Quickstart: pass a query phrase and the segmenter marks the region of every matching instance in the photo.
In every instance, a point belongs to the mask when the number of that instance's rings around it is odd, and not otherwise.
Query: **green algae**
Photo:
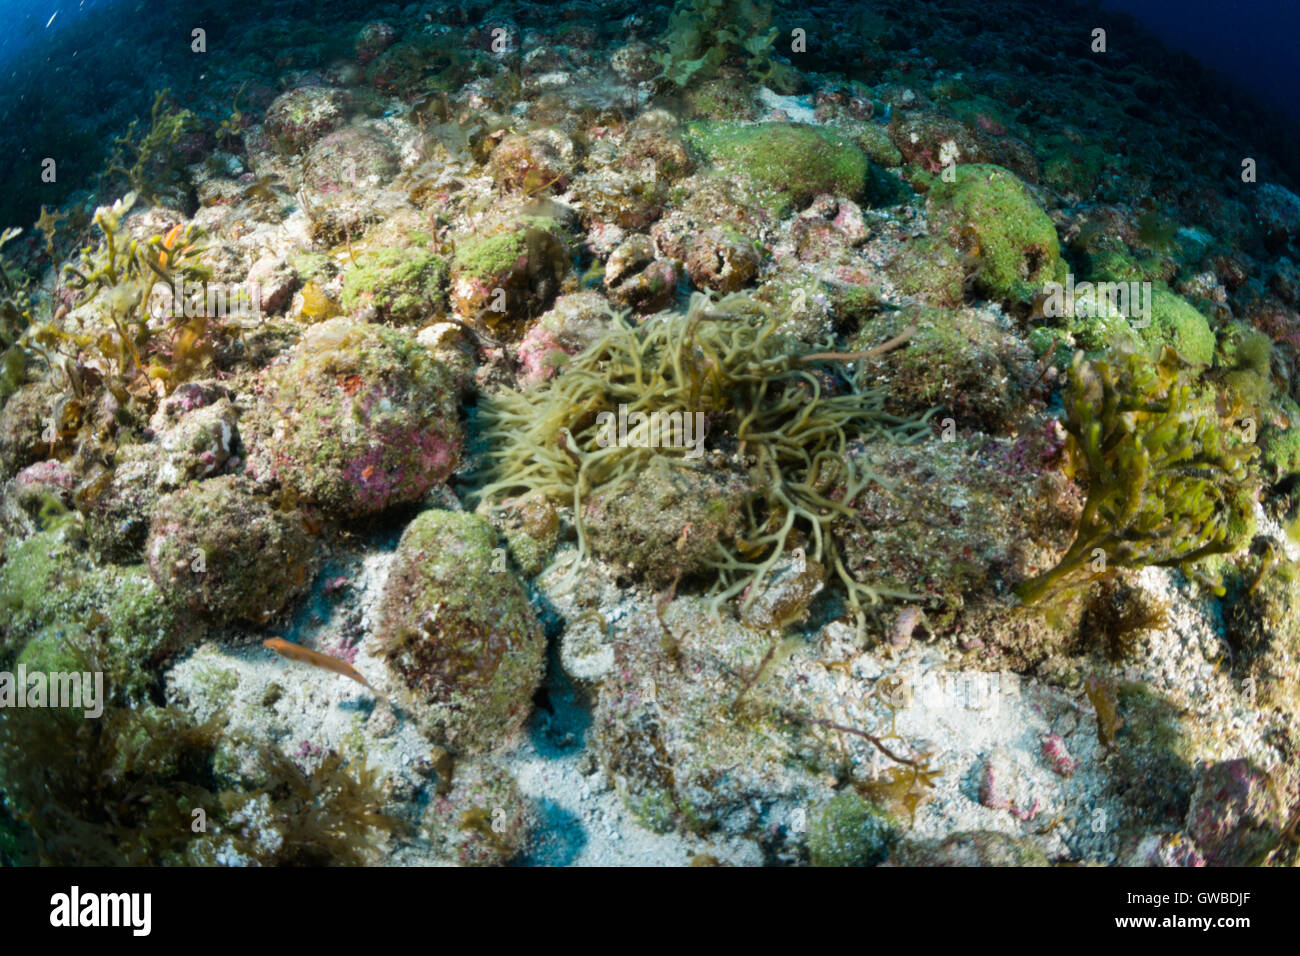
[[[43,531],[6,550],[4,566],[0,566],[0,605],[8,621],[0,633],[0,667],[19,661],[48,670],[85,670],[84,662],[92,657],[105,674],[106,693],[117,700],[141,701],[155,682],[155,671],[163,661],[202,636],[202,628],[174,611],[150,579],[145,566],[92,566],[75,533],[67,529]]]
[[[1205,366],[1212,362],[1216,345],[1216,339],[1207,319],[1184,299],[1164,289],[1154,288],[1152,292],[1150,325],[1141,329],[1140,333],[1152,355],[1157,354],[1161,348],[1167,346],[1173,349],[1189,362]]]
[[[831,128],[785,123],[763,123],[748,125],[712,122],[691,124],[689,138],[708,160],[724,172],[745,177],[753,183],[761,203],[779,218],[806,204],[819,194],[826,193],[853,198],[860,196],[866,186],[870,164],[849,136]]]
[[[845,792],[836,795],[823,807],[813,821],[808,834],[808,846],[810,861],[815,867],[866,867],[878,865],[887,859],[899,836],[899,826],[893,819],[870,802],[852,792]]]
[[[345,310],[353,313],[366,306],[373,306],[380,321],[400,325],[411,325],[441,313],[445,307],[445,292],[448,275],[448,262],[443,258],[422,250],[387,248],[363,254],[344,274],[341,302]]]
[[[0,721],[0,797],[6,814],[34,839],[28,852],[44,865],[359,865],[373,861],[381,836],[398,832],[402,825],[382,812],[387,795],[375,772],[331,751],[309,772],[302,771],[277,748],[246,741],[262,771],[263,786],[242,791],[224,788],[218,782],[215,765],[218,749],[229,736],[217,720],[195,725],[177,710],[145,704],[137,708],[111,707],[96,721],[62,710],[20,709]]]
[[[791,92],[798,83],[798,74],[770,55],[779,29],[773,25],[773,4],[754,0],[677,0],[669,20],[669,28],[663,39],[666,49],[651,55],[653,59],[664,67],[663,76],[678,87],[687,87],[716,75],[728,60],[744,57],[746,71],[755,81],[764,83],[779,92]]]
[[[483,279],[490,278],[509,271],[530,249],[529,230],[540,229],[562,238],[564,234],[563,227],[553,218],[538,216],[527,216],[521,218],[510,230],[490,235],[463,240],[458,243],[451,262],[451,270]]]
[[[952,183],[938,177],[929,190],[927,207],[933,222],[949,239],[978,259],[979,267],[975,286],[993,298],[1027,303],[1049,281],[1064,281],[1066,265],[1061,261],[1059,242],[1054,224],[1017,176],[994,164],[957,165]]]
[[[1095,575],[1117,567],[1176,566],[1188,572],[1200,558],[1239,551],[1253,533],[1254,492],[1257,481],[1250,463],[1259,454],[1255,444],[1244,441],[1239,431],[1220,422],[1211,407],[1195,399],[1189,366],[1168,348],[1156,363],[1136,353],[1090,364],[1077,354],[1064,397],[1066,414],[1062,424],[1071,437],[1088,475],[1088,492],[1075,541],[1054,568],[1022,584],[1016,591],[1026,604],[1033,603],[1090,567]]]

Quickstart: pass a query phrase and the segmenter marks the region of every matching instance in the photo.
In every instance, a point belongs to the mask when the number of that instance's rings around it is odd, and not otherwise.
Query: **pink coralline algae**
[[[1063,738],[1058,734],[1053,733],[1046,736],[1042,742],[1042,752],[1054,772],[1063,777],[1072,777],[1078,766],[1078,760],[1071,756]]]
[[[395,429],[383,437],[383,442],[348,462],[343,469],[343,478],[355,487],[355,499],[365,512],[380,511],[392,500],[404,500],[412,486],[426,485],[429,479],[444,480],[455,465],[459,452],[459,443],[448,442],[436,434],[414,430]],[[404,449],[403,461],[395,466],[388,465],[387,449],[394,445]]]
[[[444,364],[406,332],[382,326],[360,325],[341,319],[315,325],[295,350],[294,358],[271,377],[260,411],[267,455],[277,478],[301,496],[339,518],[375,514],[394,505],[412,502],[449,476],[459,457],[462,443],[453,376]]]

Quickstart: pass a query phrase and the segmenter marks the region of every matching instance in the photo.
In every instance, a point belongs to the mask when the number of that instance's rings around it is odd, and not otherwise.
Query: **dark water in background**
[[[1296,122],[1300,122],[1300,54],[1296,46],[1300,33],[1300,0],[1103,0],[1102,10],[1121,10],[1132,14],[1168,44],[1187,51],[1203,63],[1215,69]]]
[[[147,122],[154,91],[170,87],[176,101],[215,124],[229,110],[227,89],[251,74],[272,85],[283,70],[275,59],[281,44],[302,43],[293,29],[314,30],[319,67],[349,56],[357,22],[396,16],[409,5],[346,0],[189,0],[183,4],[137,0],[0,0],[0,183],[0,225],[31,225],[42,203],[65,203],[74,190],[92,188],[115,138],[135,117]],[[1200,88],[1215,97],[1235,85],[1247,93],[1239,101],[1245,114],[1252,99],[1267,109],[1243,118],[1242,128],[1300,183],[1300,72],[1292,44],[1300,32],[1300,0],[1021,0],[989,0],[981,5],[995,34],[998,16],[1023,17],[1032,9],[1091,8],[1128,55],[1141,62],[1155,44],[1143,34],[1134,42],[1127,14],[1232,80],[1209,77]],[[873,5],[852,0],[817,4],[776,3],[779,21],[810,16],[825,24]],[[630,12],[663,23],[673,3],[643,4],[596,2],[608,25]],[[59,184],[54,189],[39,183],[40,159],[53,153],[59,156]],[[472,24],[491,3],[425,3],[423,7],[462,8]],[[196,25],[205,28],[210,52],[200,57],[190,52],[189,37]],[[929,7],[967,6],[959,0],[944,0]],[[891,0],[888,7],[905,10],[908,0]],[[924,49],[924,35],[909,41]],[[1224,123],[1221,102],[1215,120]]]

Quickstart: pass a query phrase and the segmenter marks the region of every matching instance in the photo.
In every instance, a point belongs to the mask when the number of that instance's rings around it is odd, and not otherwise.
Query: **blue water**
[[[0,22],[4,27],[0,34],[0,64],[5,64],[22,52],[34,48],[69,29],[75,29],[83,20],[86,13],[112,5],[117,0],[0,0]]]
[[[1103,0],[1103,10],[1121,10],[1132,14],[1170,45],[1187,51],[1203,63],[1224,74],[1274,108],[1300,121],[1300,59],[1295,48],[1300,32],[1300,0]]]

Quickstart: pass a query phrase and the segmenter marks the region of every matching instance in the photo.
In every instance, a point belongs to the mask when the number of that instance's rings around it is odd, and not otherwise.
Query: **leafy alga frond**
[[[1211,403],[1195,397],[1189,365],[1167,348],[1156,362],[1138,354],[1126,354],[1113,361],[1086,362],[1076,355],[1064,397],[1064,425],[1087,472],[1088,493],[1074,543],[1054,568],[1022,584],[1017,591],[1024,603],[1033,603],[1058,586],[1069,582],[1087,566],[1097,571],[1118,567],[1173,566],[1188,570],[1199,558],[1236,551],[1249,537],[1253,510],[1255,477],[1250,466],[1259,450],[1235,428],[1221,421]]]

